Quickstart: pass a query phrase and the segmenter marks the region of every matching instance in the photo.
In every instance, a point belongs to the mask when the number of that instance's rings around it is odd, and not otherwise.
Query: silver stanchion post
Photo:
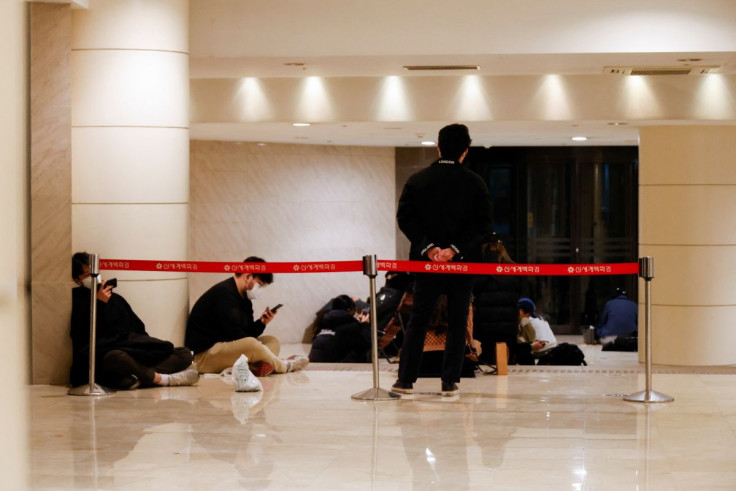
[[[651,331],[651,282],[654,277],[654,262],[652,257],[643,257],[639,259],[639,276],[645,280],[645,341],[646,345],[645,356],[646,386],[645,390],[624,396],[624,400],[631,402],[655,403],[670,402],[675,399],[671,396],[655,391],[652,388]]]
[[[97,278],[99,275],[99,258],[97,253],[89,254],[89,267],[92,280],[90,303],[90,331],[88,384],[71,389],[66,393],[69,395],[90,396],[109,395],[114,392],[95,383],[96,334],[97,292]]]
[[[397,400],[400,396],[380,388],[379,383],[378,358],[377,319],[376,291],[375,280],[377,274],[376,255],[367,255],[363,257],[363,274],[369,277],[370,289],[370,320],[371,336],[372,354],[373,388],[352,395],[351,397],[356,400]]]

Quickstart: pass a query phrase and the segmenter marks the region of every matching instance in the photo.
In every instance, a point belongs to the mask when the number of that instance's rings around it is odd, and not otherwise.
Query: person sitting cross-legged
[[[273,273],[236,273],[231,277],[213,286],[196,301],[190,313],[186,329],[185,344],[194,351],[197,370],[201,373],[219,373],[234,364],[242,354],[247,356],[252,373],[258,377],[264,376],[273,372],[284,373],[303,369],[309,362],[308,358],[302,355],[294,355],[286,359],[279,358],[280,344],[275,336],[262,335],[268,323],[272,321],[276,313],[267,307],[258,320],[254,320],[252,300],[256,298],[265,287],[273,282]],[[246,263],[265,262],[262,258],[252,256],[245,259]]]

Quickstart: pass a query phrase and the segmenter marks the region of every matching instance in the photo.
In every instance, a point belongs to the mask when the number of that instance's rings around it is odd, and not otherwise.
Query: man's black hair
[[[267,285],[273,282],[273,273],[261,273],[255,272],[253,273],[245,273],[246,274],[251,274],[255,278],[260,279],[262,283]],[[266,262],[265,260],[259,257],[254,256],[250,256],[242,261],[246,263],[257,262]],[[235,277],[240,277],[243,273],[235,273]]]
[[[352,298],[347,295],[343,294],[336,297],[332,300],[331,307],[334,310],[343,310],[348,311],[352,309],[354,310],[356,306]]]
[[[440,154],[442,158],[453,160],[457,161],[460,157],[470,146],[471,140],[467,126],[460,124],[452,124],[442,128],[439,132],[438,139],[438,145]]]
[[[89,266],[89,254],[85,252],[78,252],[72,255],[72,266],[71,273],[73,279],[76,279],[83,274],[84,274],[84,270],[83,266]]]

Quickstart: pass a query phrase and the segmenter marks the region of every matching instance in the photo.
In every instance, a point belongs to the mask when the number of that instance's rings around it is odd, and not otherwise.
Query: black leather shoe
[[[121,378],[116,384],[118,389],[123,390],[132,390],[136,389],[140,386],[140,382],[138,378],[134,375],[131,374]]]
[[[456,383],[450,383],[442,382],[442,386],[441,395],[447,397],[459,395],[459,389]]]
[[[391,392],[402,394],[412,394],[413,390],[413,383],[405,383],[397,380],[391,389]]]

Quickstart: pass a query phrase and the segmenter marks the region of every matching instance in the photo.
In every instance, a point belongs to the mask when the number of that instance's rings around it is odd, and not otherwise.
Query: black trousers
[[[448,322],[448,330],[441,371],[441,380],[446,383],[460,382],[466,342],[467,319],[473,286],[473,276],[462,274],[435,274],[419,273],[415,277],[413,306],[411,316],[407,326],[399,363],[399,381],[406,383],[414,383],[418,377],[421,364],[425,339],[430,317],[441,294],[447,294]]]
[[[113,388],[125,388],[130,385],[131,375],[135,376],[144,387],[153,385],[155,373],[171,374],[184,370],[191,365],[193,358],[192,351],[185,347],[176,347],[170,355],[153,366],[147,366],[140,362],[124,351],[115,349],[106,353],[98,363],[97,367],[100,372],[100,379],[104,384]]]

